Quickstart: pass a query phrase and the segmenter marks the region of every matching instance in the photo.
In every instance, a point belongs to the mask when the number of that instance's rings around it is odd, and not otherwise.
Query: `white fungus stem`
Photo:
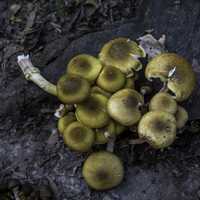
[[[37,85],[42,89],[48,93],[53,94],[51,95],[57,96],[57,93],[56,86],[45,79],[40,73],[39,69],[33,66],[33,65],[29,57],[29,55],[21,55],[17,57],[17,60],[18,64],[23,72],[26,79],[31,81],[35,83]]]
[[[129,144],[134,145],[138,144],[142,144],[146,142],[146,140],[138,138],[139,139],[133,139],[129,140]]]
[[[109,141],[108,139],[106,150],[110,152],[113,152],[114,150],[115,143],[116,137],[111,137],[110,139],[109,137]]]

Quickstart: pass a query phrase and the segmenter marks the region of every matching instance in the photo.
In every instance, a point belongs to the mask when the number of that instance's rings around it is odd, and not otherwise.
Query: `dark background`
[[[95,192],[90,190],[85,183],[81,175],[81,164],[88,155],[74,153],[64,146],[63,141],[53,131],[56,126],[56,120],[53,114],[59,103],[57,99],[43,92],[33,84],[25,80],[16,62],[16,56],[23,52],[30,53],[33,62],[49,80],[55,83],[60,75],[64,73],[66,65],[70,58],[79,53],[89,53],[96,56],[101,47],[106,41],[119,36],[129,37],[135,39],[144,34],[146,30],[153,29],[152,33],[157,39],[164,33],[167,37],[166,47],[169,51],[176,52],[188,58],[190,62],[200,63],[200,52],[199,48],[200,38],[200,2],[196,0],[171,0],[167,1],[161,0],[93,0],[83,1],[79,0],[73,1],[54,0],[44,1],[5,1],[0,1],[0,89],[0,183],[12,178],[16,178],[22,182],[28,182],[34,184],[38,187],[42,184],[49,184],[57,195],[53,199],[64,200],[88,199],[97,200],[119,200],[196,200],[200,199],[200,135],[188,132],[181,134],[173,146],[162,152],[153,150],[146,146],[129,147],[119,140],[116,145],[116,153],[121,157],[125,164],[126,174],[124,182],[118,187],[108,192]],[[199,94],[198,89],[188,104],[192,118],[199,118],[200,107],[198,98]],[[195,71],[199,74],[200,68],[196,66]]]

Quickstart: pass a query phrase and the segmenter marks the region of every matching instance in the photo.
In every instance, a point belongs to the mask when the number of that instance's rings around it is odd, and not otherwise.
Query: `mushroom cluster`
[[[143,68],[140,59],[146,57],[145,51],[137,43],[126,38],[117,38],[106,43],[102,48],[99,54],[98,58],[85,54],[79,55],[73,58],[68,64],[66,73],[59,80],[57,84],[57,95],[61,102],[73,109],[66,113],[58,122],[58,128],[64,139],[65,144],[71,149],[76,151],[83,152],[89,151],[93,145],[109,143],[111,139],[116,138],[126,130],[130,129],[134,126],[139,139],[148,143],[154,148],[159,149],[165,148],[172,144],[176,138],[177,129],[183,128],[188,119],[188,113],[179,103],[189,98],[195,86],[195,76],[191,66],[184,58],[174,53],[163,53],[156,56],[152,59],[148,63],[142,75],[137,72]],[[97,190],[102,190],[109,189],[119,184],[123,178],[123,167],[119,158],[111,152],[105,151],[99,151],[91,154],[85,162],[83,168],[83,176],[90,187]],[[145,78],[150,82],[155,78],[159,79],[163,82],[163,86],[160,90],[156,91],[148,85],[141,85],[140,79]]]
[[[110,41],[105,44],[100,51],[98,57],[85,54],[78,55],[71,59],[67,66],[66,73],[58,80],[56,88],[49,86],[52,88],[50,92],[58,97],[65,107],[65,114],[58,120],[58,129],[63,138],[65,143],[70,149],[80,152],[89,152],[94,145],[105,144],[108,146],[114,142],[116,138],[127,130],[134,131],[133,139],[129,144],[138,144],[145,142],[155,149],[162,149],[167,147],[175,141],[178,130],[182,129],[188,120],[188,114],[182,103],[190,97],[195,86],[196,79],[191,64],[184,58],[174,53],[161,53],[152,58],[148,61],[145,51],[139,44],[127,38],[118,38]],[[107,151],[99,151],[91,154],[85,162],[83,166],[83,177],[91,188],[98,190],[104,190],[112,188],[116,186],[122,181],[124,173],[122,162],[114,153],[108,151],[113,149],[107,148]],[[159,79],[163,86],[160,88],[153,88],[153,79]],[[143,67],[144,64],[141,58],[147,62],[146,67]],[[49,89],[40,83],[40,88]]]

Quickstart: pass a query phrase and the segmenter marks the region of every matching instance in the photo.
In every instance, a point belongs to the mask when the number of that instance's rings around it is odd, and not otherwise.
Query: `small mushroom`
[[[105,190],[110,189],[119,185],[121,182],[124,176],[124,169],[121,160],[114,154],[110,152],[103,151],[99,151],[101,152],[92,153],[87,159],[84,163],[82,171],[83,176],[88,185],[92,188],[96,190]]]
[[[186,110],[182,106],[178,106],[178,107],[177,111],[175,115],[176,119],[176,124],[178,129],[179,129],[183,128],[188,120],[189,116],[188,118],[188,114]]]
[[[124,88],[136,89],[135,88],[135,82],[134,78],[130,77],[131,78],[127,78],[126,81]]]
[[[174,53],[163,53],[154,57],[148,64],[145,70],[145,75],[147,79],[152,80],[152,78],[159,78],[175,96],[173,97],[175,97],[177,101],[182,101],[187,99],[191,94],[195,86],[196,80],[194,72],[190,63],[184,58]]]
[[[141,113],[139,109],[139,106],[143,104],[144,102],[142,95],[135,90],[133,89],[124,89],[120,90],[111,96],[108,102],[108,112],[111,117],[116,121],[121,124],[125,126],[130,126],[137,123],[141,117]]]
[[[99,94],[91,94],[85,101],[79,104],[77,104],[76,111],[75,113],[78,120],[87,126],[91,128],[101,128],[105,126],[109,123],[110,118],[107,112],[107,106],[108,98],[103,95]]]
[[[78,55],[73,58],[72,58],[67,67],[67,73],[70,74],[74,74],[79,76],[83,78],[88,80],[88,81],[92,83],[95,81],[99,74],[102,68],[101,62],[96,58],[90,55],[84,54],[80,54],[82,55]]]
[[[63,134],[64,131],[68,125],[74,121],[76,121],[76,118],[74,113],[72,112],[67,113],[64,117],[63,117],[58,120],[58,129],[61,135],[62,134]]]
[[[127,127],[120,124],[116,122],[115,123],[115,133],[117,136],[123,133],[127,128]]]
[[[68,125],[68,126],[64,131],[63,135],[64,141],[67,146],[73,150],[81,152],[85,152],[90,150],[95,140],[95,135],[92,129],[89,128],[79,122],[75,121]]]
[[[64,103],[68,104],[72,104],[79,103],[84,100],[89,96],[90,89],[90,85],[88,81],[87,80],[77,76],[71,75],[63,75],[59,80],[57,84],[57,88],[58,98]]]
[[[167,112],[161,111],[151,111],[142,116],[138,126],[138,133],[140,138],[143,139],[153,147],[153,148],[158,149],[162,149],[166,147],[167,147],[173,143],[176,137],[176,121],[175,117],[171,114]]]
[[[155,95],[154,95],[150,101],[149,106],[149,110],[153,111],[155,110],[168,112],[172,114],[175,114],[177,110],[177,104],[173,97],[169,94],[164,92],[160,92]]]
[[[107,126],[106,126],[102,128],[96,129],[95,132],[95,143],[98,144],[106,144],[108,141],[110,137],[115,136],[115,124],[111,119],[109,123]]]
[[[109,98],[111,95],[112,94],[108,92],[97,86],[93,86],[91,89],[91,93],[94,93],[101,94]]]
[[[113,93],[117,91],[123,87],[125,85],[126,79],[125,75],[118,69],[115,67],[109,66],[105,66],[101,72],[97,80],[97,85],[107,91],[111,93]]]
[[[134,69],[134,71],[138,71],[142,68],[142,64],[141,63],[138,59],[140,57],[145,57],[146,55],[143,49],[135,42],[127,38],[119,38],[112,40],[105,44],[101,50],[99,57],[102,63],[106,65],[107,66],[113,66],[118,68],[124,73],[128,75],[132,74]]]

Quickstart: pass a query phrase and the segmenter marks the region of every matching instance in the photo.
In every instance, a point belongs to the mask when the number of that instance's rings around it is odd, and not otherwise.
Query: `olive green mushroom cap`
[[[73,150],[81,152],[84,152],[89,151],[94,143],[95,139],[95,135],[92,129],[89,128],[79,122],[75,121],[68,125],[63,134],[64,141],[67,146]]]
[[[152,110],[156,110],[160,111],[159,110],[171,113],[171,114],[175,114],[177,110],[177,103],[171,95],[167,93],[163,92],[160,92],[153,96],[153,97],[150,101],[149,106],[149,110],[154,111]]]
[[[84,54],[80,54],[82,55],[78,55],[73,58],[72,58],[67,67],[67,73],[70,74],[74,74],[86,79],[90,82],[94,82],[98,76],[102,68],[101,62],[96,58],[90,55]]]
[[[99,94],[91,94],[85,101],[79,104],[77,104],[76,111],[75,113],[78,120],[87,126],[91,128],[101,128],[105,126],[109,123],[110,118],[107,111],[107,106],[108,98],[103,95]]]
[[[121,160],[114,154],[109,152],[103,151],[99,152],[93,153],[87,158],[83,166],[82,173],[85,180],[90,187],[96,190],[106,190],[115,187],[120,184],[124,176],[124,169]]]
[[[135,90],[133,89],[122,89],[115,93],[111,96],[108,102],[108,112],[111,117],[116,121],[121,124],[125,126],[130,126],[138,122],[141,117],[141,113],[139,109],[139,106],[143,104],[144,102],[142,95]]]
[[[115,136],[115,122],[114,124],[113,120],[110,120],[109,124],[102,128],[96,129],[95,132],[95,143],[98,144],[106,144],[109,140],[109,138]]]
[[[166,82],[167,82],[167,86],[169,90],[173,92],[177,101],[182,101],[187,99],[191,94],[195,86],[196,80],[194,72],[190,63],[184,58],[174,53],[162,53],[153,58],[148,64],[145,70],[145,74],[146,78],[150,80],[153,78],[160,78],[161,81]]]
[[[64,117],[63,117],[58,120],[58,129],[61,135],[62,134],[63,134],[64,131],[68,125],[74,121],[76,121],[76,118],[74,113],[72,112],[67,113]]]
[[[136,58],[140,57],[144,57],[146,56],[144,50],[135,42],[127,38],[118,38],[110,41],[103,46],[99,55],[101,62],[107,66],[113,66],[119,68],[123,73],[128,74],[132,73],[132,70],[136,71],[141,70],[142,66],[141,62]]]
[[[125,85],[126,79],[125,75],[118,69],[115,67],[109,66],[105,66],[101,72],[97,80],[97,85],[107,91],[112,93],[115,92],[120,89]]]
[[[176,121],[175,117],[171,114],[167,112],[161,111],[151,111],[142,116],[138,126],[138,131],[139,137],[146,140],[153,148],[160,149],[167,147],[173,143],[176,137]]]
[[[69,104],[74,104],[79,103],[84,100],[89,96],[90,90],[90,85],[88,81],[87,80],[77,76],[71,75],[64,75],[58,80],[57,87],[58,98],[64,103]]]
[[[175,113],[177,128],[179,129],[183,128],[188,120],[189,116],[188,117],[188,112],[185,110],[186,109],[181,106],[178,106],[178,108],[176,114]]]

